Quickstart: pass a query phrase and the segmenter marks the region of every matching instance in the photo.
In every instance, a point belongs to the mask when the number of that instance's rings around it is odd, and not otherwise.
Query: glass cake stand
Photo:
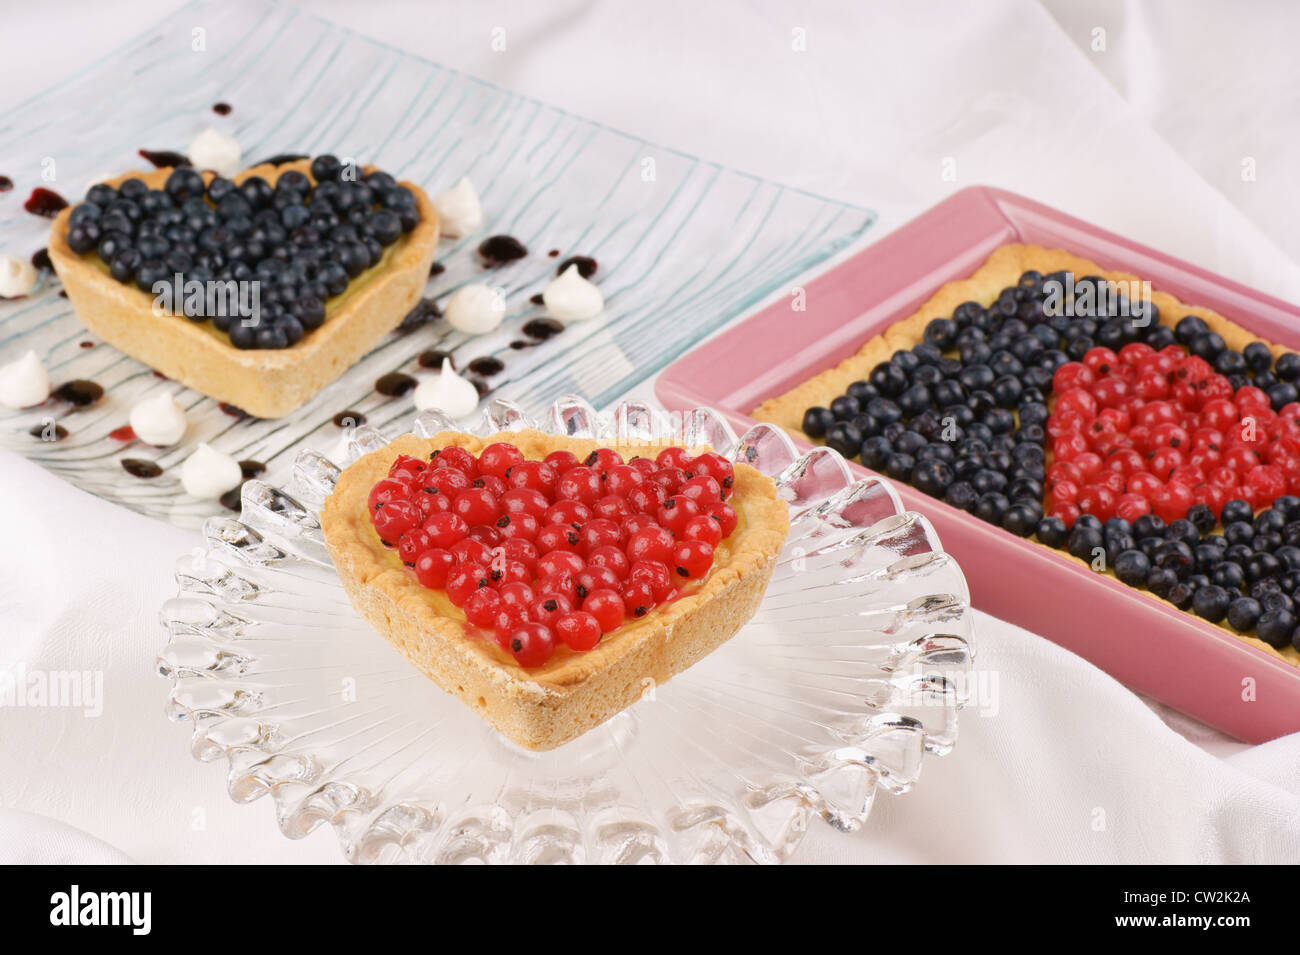
[[[761,424],[738,438],[723,418],[709,409],[668,416],[641,403],[624,403],[602,416],[580,397],[558,400],[540,422],[503,399],[489,405],[475,434],[530,428],[611,442],[706,444],[773,477],[790,510],[792,527],[760,609],[735,638],[603,725],[555,751],[536,753],[518,748],[416,670],[351,608],[325,547],[318,513],[344,466],[394,437],[362,426],[333,457],[301,451],[284,489],[256,480],[244,484],[242,516],[210,518],[203,529],[207,545],[177,562],[178,595],[161,608],[169,639],[157,667],[170,683],[168,716],[190,728],[193,756],[227,765],[227,791],[239,803],[271,795],[281,832],[298,839],[327,821],[352,862],[668,863],[788,860],[815,816],[844,832],[861,827],[879,790],[900,794],[915,784],[926,756],[943,755],[953,746],[972,654],[972,614],[964,576],[923,516],[903,509],[892,486],[876,478],[855,479],[840,456],[823,447],[800,455],[780,429]],[[425,436],[457,427],[438,413],[423,413],[410,430]]]

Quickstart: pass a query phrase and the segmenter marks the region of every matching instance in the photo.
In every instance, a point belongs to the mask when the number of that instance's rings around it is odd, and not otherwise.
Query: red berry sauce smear
[[[630,619],[636,619],[673,600],[710,573],[717,545],[735,530],[738,514],[728,501],[735,481],[732,463],[710,451],[693,457],[682,447],[665,448],[655,458],[635,457],[627,461],[614,449],[600,448],[581,461],[569,451],[556,450],[541,460],[529,460],[512,444],[495,442],[476,455],[456,445],[437,450],[429,461],[401,454],[369,493],[368,508],[375,532],[425,587],[444,592],[471,624],[488,634],[524,668],[542,667],[560,646],[579,652],[589,650]]]

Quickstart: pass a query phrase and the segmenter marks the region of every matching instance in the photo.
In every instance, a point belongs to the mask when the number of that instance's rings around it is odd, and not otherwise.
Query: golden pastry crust
[[[813,444],[821,443],[801,431],[802,417],[807,408],[828,405],[854,381],[865,379],[876,365],[889,359],[896,350],[912,348],[922,340],[925,327],[934,318],[949,317],[960,304],[971,300],[988,307],[1003,289],[1016,283],[1024,271],[1035,270],[1045,274],[1065,269],[1078,277],[1095,275],[1117,283],[1142,282],[1138,275],[1102,268],[1095,263],[1064,250],[1010,243],[997,249],[969,278],[944,284],[918,310],[864,343],[854,355],[806,380],[794,388],[759,405],[749,413],[757,420],[777,424],[795,437]],[[1204,320],[1211,330],[1222,336],[1228,347],[1239,350],[1252,342],[1265,340],[1209,308],[1182,303],[1174,295],[1152,288],[1151,301],[1159,310],[1160,322],[1172,328],[1185,315],[1196,315]],[[1300,652],[1290,646],[1279,650],[1254,637],[1244,635],[1221,623],[1220,629],[1247,643],[1295,665],[1300,665]],[[1053,553],[1091,569],[1088,563],[1054,548]],[[1288,351],[1286,347],[1267,342],[1276,357]]]
[[[456,444],[476,454],[493,441],[508,441],[533,460],[555,449],[569,449],[582,458],[598,447],[615,447],[626,455],[655,455],[662,447],[631,446],[574,438],[562,438],[528,430],[483,438],[447,431],[426,439],[409,434],[363,457],[345,470],[323,508],[322,524],[328,548],[350,600],[361,615],[434,682],[466,703],[501,733],[526,749],[552,749],[599,725],[639,699],[647,691],[694,664],[731,637],[756,612],[789,529],[787,505],[777,498],[773,481],[747,465],[738,463],[732,501],[741,517],[736,529],[717,549],[713,570],[695,590],[641,619],[627,622],[590,651],[578,654],[561,647],[545,666],[525,671],[491,639],[474,632],[445,597],[421,585],[390,549],[382,547],[366,513],[369,490],[386,474],[399,453],[426,459],[436,449]]]
[[[367,353],[382,337],[396,327],[423,294],[439,236],[437,215],[429,198],[416,184],[403,182],[416,196],[421,222],[389,248],[382,262],[353,281],[338,301],[327,304],[327,321],[318,329],[309,332],[294,346],[281,350],[237,349],[205,322],[194,322],[180,315],[153,314],[153,294],[114,280],[93,253],[77,254],[67,245],[68,219],[74,206],[60,212],[53,225],[47,251],[81,322],[99,337],[161,373],[219,401],[230,403],[256,417],[279,418],[297,409]],[[282,174],[294,169],[310,176],[310,159],[278,165],[262,164],[234,176],[236,183],[257,175],[274,184]],[[114,186],[131,177],[142,178],[150,188],[161,188],[172,170],[166,168],[148,172],[129,172],[108,182]],[[216,174],[204,172],[206,182]]]

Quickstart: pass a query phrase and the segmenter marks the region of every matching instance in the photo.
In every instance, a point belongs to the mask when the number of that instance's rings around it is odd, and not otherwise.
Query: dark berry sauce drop
[[[515,350],[523,350],[533,346],[533,343],[517,339],[510,342],[510,347]]]
[[[531,320],[524,325],[522,330],[525,335],[538,341],[545,341],[562,332],[564,328],[563,324],[553,318],[542,317]]]
[[[253,459],[246,459],[238,462],[241,469],[241,473],[244,480],[248,480],[258,477],[266,472],[266,464]]]
[[[242,504],[242,484],[221,495],[219,500],[222,505],[229,510],[237,512],[241,510]]]
[[[407,394],[416,387],[417,381],[413,376],[400,372],[391,372],[378,378],[374,385],[376,392],[387,397],[399,397]]]
[[[223,116],[228,115],[232,112],[232,108],[230,104],[223,102],[217,102],[212,108],[213,112]]]
[[[441,317],[441,311],[432,298],[423,298],[407,313],[399,324],[397,330],[401,332],[407,332],[424,325]]]
[[[259,161],[258,165],[268,164],[277,166],[306,159],[308,156],[304,154],[288,153],[281,153]]]
[[[437,349],[431,349],[423,352],[419,355],[417,361],[420,366],[424,368],[440,369],[445,358],[452,358],[452,369],[456,369],[455,361],[450,352]]]
[[[169,150],[151,150],[143,148],[138,150],[138,154],[157,168],[168,168],[191,165],[189,159],[184,155],[178,152]]]
[[[163,468],[155,462],[144,459],[127,458],[121,460],[122,467],[130,474],[141,479],[150,479],[155,478],[163,473]]]
[[[547,253],[550,258],[557,258],[560,254],[560,249],[552,249]]]
[[[250,417],[249,414],[236,406],[225,402],[220,402],[219,407],[222,412],[236,419],[242,420]]]
[[[68,202],[59,194],[43,187],[36,187],[24,204],[24,209],[32,214],[48,218],[55,218],[59,212],[68,206]]]
[[[333,416],[332,420],[334,425],[340,428],[357,427],[364,425],[367,419],[363,413],[352,410],[346,410],[340,412]]]
[[[52,270],[52,262],[49,256],[47,248],[42,248],[33,253],[31,260],[32,265],[39,270]]]
[[[472,360],[467,367],[468,371],[487,377],[498,374],[504,370],[505,366],[501,360],[493,356],[484,356]]]
[[[469,379],[478,392],[480,398],[484,397],[491,389],[491,386],[484,380],[476,378]]]
[[[527,256],[527,248],[518,240],[508,235],[496,235],[485,240],[478,246],[478,254],[483,259],[485,266],[492,268],[499,267]]]
[[[12,190],[14,186],[13,180],[9,176],[0,175],[0,192],[8,192]]]
[[[93,404],[102,398],[104,392],[102,386],[90,380],[77,379],[68,382],[55,389],[52,393],[53,397],[76,407],[86,407]]]
[[[562,274],[569,266],[574,265],[578,266],[579,274],[584,278],[589,278],[597,272],[598,264],[594,258],[588,256],[576,255],[566,259],[557,266],[556,275]]]
[[[29,434],[41,440],[52,441],[59,441],[65,439],[69,432],[61,425],[55,424],[51,430],[48,426],[38,424],[29,430]]]
[[[536,293],[530,297],[530,302],[535,305],[544,305],[544,298],[542,293]]]
[[[95,343],[92,341],[82,341],[79,343],[79,347],[84,350],[90,349],[95,347]]]
[[[436,261],[431,264],[429,275],[432,278],[442,274],[446,271],[446,267],[441,263]]]
[[[128,443],[136,440],[136,435],[132,427],[128,424],[115,429],[108,434],[110,438],[124,443]]]

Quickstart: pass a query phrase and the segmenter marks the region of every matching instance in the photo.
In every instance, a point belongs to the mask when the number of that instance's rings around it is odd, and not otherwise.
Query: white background
[[[340,2],[304,5],[357,31],[655,141],[883,213],[875,238],[959,187],[982,182],[1010,188],[1284,298],[1300,300],[1299,65],[1293,53],[1300,8],[1284,2],[920,3],[600,2]],[[1036,636],[983,617],[978,667],[992,697],[964,715],[958,749],[929,764],[913,794],[880,798],[867,829],[850,837],[815,826],[797,861],[1300,861],[1300,738],[1245,747],[1141,701],[1092,667]],[[27,462],[0,455],[0,658],[47,668],[105,669],[106,715],[0,710],[0,806],[35,813],[82,830],[140,861],[340,861],[332,833],[290,843],[275,828],[269,802],[239,808],[226,799],[221,769],[188,758],[185,732],[160,716],[166,687],[151,671],[162,638],[155,609],[172,592],[171,565],[196,539],[67,489]],[[0,109],[21,102],[136,34],[181,4],[3,1],[0,25]],[[0,858],[112,858],[113,850],[30,817],[0,813]],[[135,89],[123,78],[122,96],[166,96],[165,90]],[[506,50],[490,45],[494,28],[505,30]]]

